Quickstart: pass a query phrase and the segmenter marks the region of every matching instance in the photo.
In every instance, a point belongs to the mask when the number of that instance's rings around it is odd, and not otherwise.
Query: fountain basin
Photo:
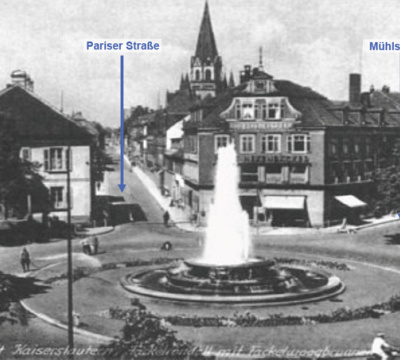
[[[197,260],[187,260],[174,267],[162,266],[157,266],[142,268],[122,278],[121,283],[126,290],[139,295],[173,301],[211,303],[262,304],[268,306],[287,305],[324,300],[338,295],[345,290],[345,286],[338,277],[321,269],[295,265],[285,266],[277,266],[273,260],[253,259],[242,264],[224,265],[217,265],[207,264]]]

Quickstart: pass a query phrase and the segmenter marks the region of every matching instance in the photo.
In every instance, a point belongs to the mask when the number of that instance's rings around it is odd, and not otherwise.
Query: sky
[[[162,53],[138,53],[125,55],[125,107],[141,105],[155,108],[159,102],[164,103],[166,90],[174,91],[179,85],[181,73],[189,70],[190,58],[194,53],[204,8],[205,0],[0,0],[0,89],[10,82],[11,71],[18,69],[27,71],[35,83],[35,93],[60,109],[63,92],[64,113],[81,111],[88,120],[97,121],[107,126],[118,127],[120,119],[120,60],[118,54],[89,54],[83,50],[85,42],[94,39],[162,39]],[[377,89],[387,84],[394,91],[399,91],[400,75],[400,52],[373,54],[362,49],[363,39],[400,40],[400,0],[208,0],[213,27],[218,49],[226,73],[233,71],[236,82],[240,71],[246,63],[257,67],[260,45],[263,49],[264,70],[277,79],[287,79],[312,88],[333,100],[346,100],[348,96],[348,73],[361,72],[363,90],[367,90],[372,83]]]

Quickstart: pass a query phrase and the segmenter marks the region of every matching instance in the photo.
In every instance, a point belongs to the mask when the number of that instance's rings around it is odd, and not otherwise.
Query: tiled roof
[[[41,98],[36,94],[25,89],[19,86],[12,86],[5,89],[0,92],[0,111],[7,113],[13,118],[16,124],[16,129],[21,139],[28,141],[47,141],[60,142],[72,141],[73,144],[90,144],[92,139],[91,134],[86,130],[78,125],[54,107]]]
[[[371,102],[373,107],[365,109],[365,125],[361,124],[361,107],[356,108],[350,107],[345,102],[334,102],[329,100],[324,96],[311,89],[286,80],[277,80],[273,82],[277,91],[266,96],[280,96],[287,97],[291,105],[302,114],[300,121],[296,126],[301,127],[320,127],[341,126],[379,126],[379,112],[383,106],[386,110],[384,117],[385,126],[394,126],[398,127],[400,124],[400,93],[383,93],[377,90],[372,97]],[[242,92],[246,86],[245,82],[232,90],[229,90],[217,98],[205,99],[198,107],[203,109],[203,119],[197,122],[190,120],[185,124],[185,128],[212,127],[222,128],[227,126],[227,122],[219,116],[225,110],[229,107],[234,97],[239,96],[254,96],[256,95]],[[343,124],[343,111],[347,111],[347,123]]]
[[[376,107],[380,107],[384,108],[388,110],[400,110],[400,93],[396,92],[384,92],[379,90],[375,90],[371,95],[370,93],[371,99],[371,104]]]
[[[173,98],[171,95],[171,98],[166,108],[169,113],[174,114],[178,114],[185,115],[189,113],[190,112],[190,108],[196,101],[191,94],[189,90],[179,90],[175,92]]]

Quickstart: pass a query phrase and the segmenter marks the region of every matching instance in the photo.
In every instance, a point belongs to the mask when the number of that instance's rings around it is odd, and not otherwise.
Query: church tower
[[[218,53],[213,31],[209,12],[208,3],[206,2],[202,21],[196,47],[195,55],[191,57],[190,82],[190,86],[194,93],[203,99],[205,97],[209,95],[214,96],[219,92],[222,84],[221,74],[222,68],[222,60]]]

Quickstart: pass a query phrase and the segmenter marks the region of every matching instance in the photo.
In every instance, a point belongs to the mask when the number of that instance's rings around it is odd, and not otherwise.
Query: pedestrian
[[[20,262],[23,269],[23,272],[29,271],[30,261],[30,255],[26,248],[24,247],[20,255]]]
[[[97,236],[91,238],[91,247],[93,254],[97,254],[98,253],[99,241]]]
[[[377,359],[383,360],[387,360],[391,358],[391,354],[392,348],[385,340],[385,334],[383,333],[378,333],[376,337],[374,339],[371,348],[371,352],[373,356]]]
[[[168,227],[168,224],[170,219],[170,215],[168,211],[165,211],[164,215],[163,216],[164,223],[165,227]]]
[[[88,238],[84,238],[80,243],[82,246],[82,250],[84,254],[91,255],[91,250],[90,243]]]
[[[161,249],[162,250],[166,251],[170,251],[172,248],[172,244],[168,241],[167,241],[163,243]]]

